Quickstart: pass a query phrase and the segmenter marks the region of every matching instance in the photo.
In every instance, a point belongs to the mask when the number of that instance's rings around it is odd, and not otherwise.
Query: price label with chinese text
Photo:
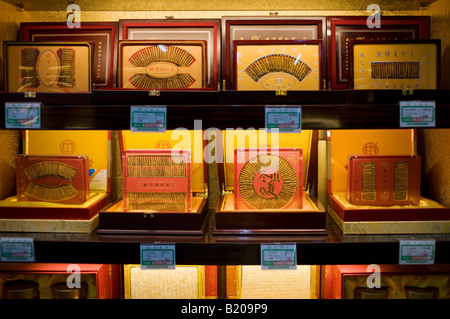
[[[400,127],[436,127],[436,122],[435,113],[436,103],[435,101],[400,101]]]
[[[266,130],[268,133],[275,129],[276,129],[281,133],[301,133],[301,107],[274,107],[266,106],[265,111],[265,118]]]
[[[435,240],[422,240],[424,241],[416,240],[400,240],[399,264],[434,264],[435,254]]]
[[[263,270],[268,269],[296,269],[297,261],[296,244],[261,244],[261,265]]]
[[[0,260],[3,262],[35,262],[34,243],[33,238],[0,238]]]
[[[140,244],[140,251],[141,269],[175,269],[175,244]]]
[[[5,102],[5,128],[10,129],[37,129],[41,128],[41,103],[13,103]]]
[[[134,132],[166,132],[167,108],[163,106],[157,107],[135,107],[131,106],[130,123],[130,130]]]

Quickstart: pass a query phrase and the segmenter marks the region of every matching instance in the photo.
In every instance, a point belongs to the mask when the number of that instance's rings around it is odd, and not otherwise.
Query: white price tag
[[[272,131],[270,130],[276,129],[280,132],[287,133],[301,133],[301,107],[273,107],[267,106],[265,109],[265,118],[266,130],[268,133]]]
[[[175,269],[175,244],[140,244],[140,251],[141,269]]]
[[[434,264],[435,254],[435,240],[425,240],[421,241],[419,240],[400,240],[399,264]]]
[[[167,109],[165,106],[153,107],[135,107],[131,106],[130,123],[130,130],[134,132],[166,132]]]
[[[3,262],[35,262],[34,243],[33,238],[0,238],[0,260]]]
[[[435,113],[436,103],[435,101],[400,101],[400,127],[436,127],[436,122]]]
[[[296,269],[297,263],[296,244],[261,244],[261,266],[263,270],[272,269]]]
[[[26,129],[36,129],[41,128],[41,103],[13,103],[5,102],[5,128]]]

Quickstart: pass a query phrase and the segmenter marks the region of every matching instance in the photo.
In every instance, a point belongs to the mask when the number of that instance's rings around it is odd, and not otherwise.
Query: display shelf
[[[241,127],[246,128],[264,128],[264,110],[266,105],[302,106],[302,129],[376,129],[399,128],[399,100],[436,100],[436,128],[450,128],[450,95],[448,90],[386,91],[310,91],[286,92],[261,92],[215,91],[183,92],[110,90],[100,90],[79,95],[39,94],[34,99],[26,98],[23,93],[0,93],[0,104],[4,107],[4,102],[42,102],[42,129],[125,130],[130,129],[130,107],[136,105],[167,105],[168,121],[167,129],[183,128],[200,129],[194,120],[202,120],[201,129],[213,127],[221,129]],[[234,265],[260,265],[260,243],[296,242],[298,251],[298,264],[398,264],[399,240],[436,239],[436,264],[450,264],[450,234],[404,235],[343,235],[333,221],[328,220],[326,235],[248,235],[213,235],[210,228],[204,235],[195,236],[137,235],[100,234],[26,233],[0,233],[0,237],[33,237],[35,242],[36,262],[81,263],[139,263],[139,243],[176,243],[177,264]],[[5,129],[4,110],[0,115],[1,129]]]
[[[257,236],[213,235],[209,232],[201,236],[163,236],[129,235],[84,234],[44,233],[0,233],[0,237],[25,237],[34,239],[36,262],[49,263],[96,263],[117,264],[140,263],[139,255],[140,244],[165,243],[176,243],[176,263],[180,265],[198,264],[203,265],[257,265],[261,264],[260,255],[260,243],[296,243],[298,255],[297,264],[312,265],[341,264],[398,264],[400,240],[436,240],[436,251],[435,264],[450,264],[450,234],[408,235],[343,235],[331,220],[327,222],[327,235],[289,235],[285,236],[273,235]]]
[[[201,129],[214,128],[224,129],[240,127],[245,128],[265,128],[265,106],[270,105],[302,106],[302,129],[392,129],[399,128],[399,101],[424,100],[436,100],[436,128],[450,128],[450,90],[421,90],[406,92],[398,90],[380,91],[305,91],[289,92],[285,95],[278,95],[274,92],[251,91],[247,92],[231,91],[167,92],[162,91],[155,93],[151,91],[108,91],[100,90],[92,92],[88,103],[89,97],[84,94],[77,96],[68,96],[63,104],[61,94],[56,94],[54,98],[47,94],[43,95],[39,94],[34,98],[25,98],[23,94],[13,93],[0,93],[0,102],[3,108],[5,102],[42,102],[42,129],[126,130],[130,128],[130,107],[145,105],[167,105],[167,129],[185,128],[190,129],[199,129],[195,120],[203,120]],[[5,128],[4,111],[0,115],[1,129]]]

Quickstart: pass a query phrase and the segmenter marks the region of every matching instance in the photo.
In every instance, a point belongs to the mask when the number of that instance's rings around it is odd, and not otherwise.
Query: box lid
[[[202,130],[168,130],[164,133],[156,132],[149,133],[141,132],[132,132],[129,130],[119,131],[119,139],[121,151],[130,150],[157,149],[182,149],[191,151],[191,168],[192,172],[191,179],[191,186],[192,192],[199,192],[203,193],[206,191],[207,171],[207,166],[204,161],[203,152],[205,144]]]
[[[90,191],[106,192],[110,193],[110,149],[111,131],[93,130],[27,130],[23,132],[23,153],[26,155],[39,155],[43,156],[66,155],[87,155],[89,158],[89,185]]]
[[[4,43],[5,88],[7,92],[69,92],[73,93],[78,92],[92,92],[92,56],[93,44],[90,42],[36,42],[28,41],[24,42],[14,41],[9,41]]]
[[[256,148],[260,147],[283,148],[300,148],[303,152],[303,190],[308,191],[314,177],[317,159],[317,149],[318,131],[314,130],[304,130],[300,133],[282,133],[278,134],[266,133],[264,129],[257,130],[253,129],[241,130],[238,129],[222,131],[222,137],[216,139],[218,144],[219,154],[223,155],[222,162],[219,166],[219,181],[224,191],[234,191],[234,150],[238,148]]]
[[[330,130],[328,133],[328,138],[330,145],[330,152],[329,161],[331,174],[329,176],[329,193],[332,194],[338,192],[347,192],[347,179],[348,161],[350,155],[415,155],[415,130],[407,129],[391,130]]]

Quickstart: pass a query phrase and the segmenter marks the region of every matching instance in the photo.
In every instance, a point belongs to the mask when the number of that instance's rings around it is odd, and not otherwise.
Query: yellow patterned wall
[[[1,148],[0,157],[0,199],[10,196],[15,194],[15,171],[14,156],[19,153],[21,140],[19,131],[14,131],[0,130],[0,144]],[[16,40],[17,38],[20,22],[25,20],[26,16],[26,12],[20,12],[13,6],[0,1],[0,31],[2,43],[2,48],[4,41]],[[4,84],[4,72],[3,51],[1,48],[0,53],[0,88],[3,88]]]
[[[450,145],[448,142],[450,139],[450,129],[429,129],[418,131],[418,151],[422,156],[423,166],[422,164],[423,181],[422,186],[427,195],[447,206],[450,206]],[[431,15],[431,37],[441,39],[441,88],[446,89],[450,89],[450,34],[448,31],[450,28],[450,1],[446,0],[439,0],[429,6],[429,10],[419,11],[423,15]]]

